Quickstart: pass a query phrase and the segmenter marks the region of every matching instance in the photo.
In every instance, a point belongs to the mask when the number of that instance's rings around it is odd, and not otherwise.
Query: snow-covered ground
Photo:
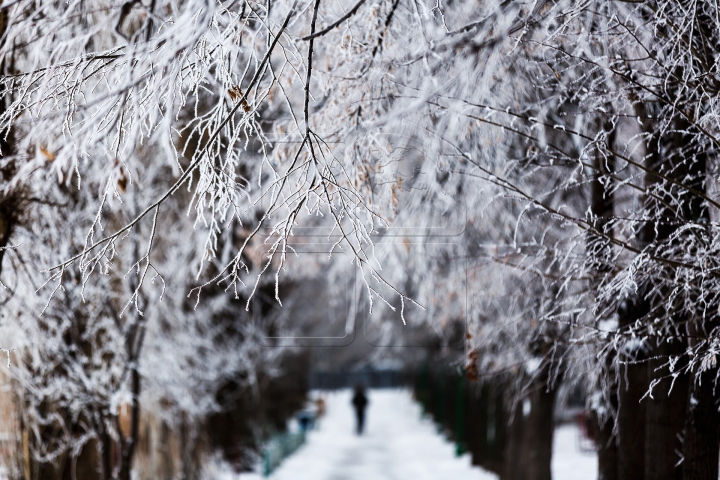
[[[270,478],[276,480],[437,480],[441,479],[466,480],[495,480],[495,476],[471,466],[469,456],[458,457],[454,456],[454,446],[437,434],[434,425],[429,421],[421,420],[419,406],[413,402],[408,391],[401,390],[373,390],[368,393],[370,403],[367,410],[365,435],[361,436],[354,435],[354,413],[350,403],[351,391],[343,391],[327,395],[327,411],[318,429],[309,433],[307,443],[294,455],[284,461]],[[244,474],[245,479],[253,477]]]
[[[470,456],[455,457],[454,446],[437,433],[434,425],[428,420],[421,419],[419,406],[413,401],[409,392],[402,390],[369,391],[370,405],[367,410],[366,434],[360,437],[353,434],[354,420],[349,391],[327,394],[327,412],[318,430],[310,432],[307,443],[297,453],[285,460],[270,478],[277,480],[496,480],[496,476],[470,464]],[[594,480],[597,469],[595,454],[581,453],[578,446],[577,430],[573,425],[556,429],[553,464],[553,476],[555,480]],[[242,479],[260,480],[258,474],[241,474]],[[233,476],[227,475],[224,480],[230,480]]]
[[[553,480],[594,480],[597,476],[597,456],[595,452],[583,452],[580,448],[579,433],[578,428],[574,425],[566,425],[558,427],[555,431],[554,438],[552,465]]]

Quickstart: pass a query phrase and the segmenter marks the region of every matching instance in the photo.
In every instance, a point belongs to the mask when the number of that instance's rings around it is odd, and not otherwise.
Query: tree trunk
[[[68,455],[62,475],[62,480],[103,480],[102,461],[99,454],[98,441],[94,439],[86,443],[82,448],[79,455],[76,456]],[[109,476],[104,477],[109,479]]]
[[[471,455],[471,461],[472,465],[482,466],[487,447],[487,436],[488,430],[487,419],[488,387],[476,381],[471,381],[466,391],[467,399],[466,406],[467,404],[467,447]]]
[[[684,480],[718,480],[719,445],[720,439],[718,428],[720,417],[715,391],[718,371],[714,366],[695,379],[690,372],[683,450]],[[709,156],[708,150],[702,149],[694,155],[695,161],[689,168],[696,179],[693,186],[699,190],[704,190],[709,198],[718,197],[717,180],[718,164],[717,155]],[[688,216],[707,226],[709,237],[712,238],[714,226],[720,219],[720,210],[697,199],[695,202],[688,202]],[[720,324],[717,316],[704,319],[704,315],[696,315],[688,325],[691,346],[695,341],[693,336],[710,337]],[[712,34],[713,19],[702,13],[700,24],[704,34]],[[718,308],[711,308],[717,312]]]
[[[556,393],[555,389],[549,389],[544,381],[530,394],[530,413],[525,417],[524,446],[523,450],[526,473],[525,480],[552,480],[551,468],[552,450],[554,432],[553,416]]]
[[[611,152],[599,152],[595,155],[590,190],[590,205],[595,232],[588,235],[589,269],[593,275],[591,288],[596,291],[600,288],[604,279],[612,270],[613,258],[613,245],[602,236],[613,232],[610,222],[614,213],[614,195],[607,187],[612,185],[608,175],[615,172],[615,158],[612,152],[616,134],[613,124],[604,124],[603,129],[607,134],[607,143]],[[603,480],[618,480],[618,444],[613,432],[613,411],[608,415],[599,415],[593,411],[592,417],[596,430],[596,440],[598,448],[598,479]],[[606,363],[610,384],[607,396],[612,408],[616,412],[618,401],[617,382],[613,379],[615,352],[609,352]],[[597,317],[598,323],[606,318]]]
[[[145,323],[138,311],[133,313],[130,331],[126,338],[127,361],[130,365],[131,371],[131,391],[132,397],[130,434],[128,438],[122,440],[122,444],[119,474],[120,480],[131,480],[132,464],[139,437],[141,381],[139,370],[139,363],[145,335]],[[130,278],[130,291],[139,291],[136,305],[142,308],[144,297],[139,289],[138,279]],[[133,258],[140,258],[138,240],[133,239]],[[133,196],[133,206],[136,211],[135,199]]]
[[[639,348],[629,353],[619,373],[618,404],[618,478],[622,480],[643,480],[645,473],[645,427],[647,399],[641,400],[647,391],[648,385],[648,364],[644,361],[647,355]],[[636,321],[645,317],[648,312],[648,306],[640,293],[635,299],[627,301],[626,306],[619,311],[619,325],[621,329],[626,329]]]
[[[720,421],[720,415],[714,393],[714,383],[716,371],[713,369],[702,374],[699,382],[693,382],[689,388],[688,411],[685,427],[684,450],[684,480],[717,480],[719,475],[718,466],[719,459],[718,428]]]
[[[522,451],[524,430],[523,406],[523,402],[519,401],[515,407],[512,421],[507,430],[507,434],[503,458],[503,468],[500,476],[500,480],[525,480],[525,469],[524,452]]]
[[[550,366],[544,366],[541,374],[533,380],[530,394],[516,405],[514,419],[509,431],[504,456],[504,466],[501,480],[551,480],[552,476],[551,471],[552,447],[554,434],[553,416],[556,394],[556,389],[548,388],[549,372]]]
[[[674,328],[680,325],[683,319],[672,313],[676,306],[665,304],[672,284],[661,284],[655,286],[657,293],[651,298],[644,298],[650,305],[647,323],[658,319],[667,326],[665,332],[648,353],[648,382],[663,379],[653,388],[652,397],[646,400],[645,457],[645,480],[678,480],[682,478],[683,465],[681,464],[682,438],[685,421],[689,385],[687,375],[681,375],[674,379],[670,377],[672,372],[665,364],[673,357],[683,357],[687,343],[672,337]],[[699,152],[690,152],[689,137],[685,134],[691,127],[680,115],[672,121],[673,128],[664,133],[656,131],[654,126],[643,124],[643,128],[651,137],[646,164],[650,172],[660,172],[676,181],[702,191],[702,175],[705,169],[705,162]],[[684,221],[696,221],[704,215],[703,201],[698,195],[688,195],[677,201],[673,195],[670,183],[659,175],[649,173],[645,179],[645,187],[655,189],[662,203],[654,199],[649,200],[657,208],[653,221],[645,224],[641,236],[643,244],[658,247],[679,241],[672,239],[678,230],[678,217]],[[680,371],[684,366],[679,364],[674,366],[674,371]],[[642,111],[644,119],[648,113]]]
[[[680,440],[685,422],[685,415],[687,402],[688,382],[687,375],[681,375],[675,379],[671,390],[672,379],[664,378],[652,391],[653,398],[647,400],[645,439],[645,480],[681,480],[683,465],[677,465],[681,459],[679,454],[684,449]],[[661,367],[667,362],[670,355],[682,355],[684,348],[678,341],[672,344],[664,343],[652,351],[651,355],[658,357],[649,362],[649,380],[666,377],[670,374],[667,366]]]
[[[137,367],[137,363],[132,367],[131,378],[132,404],[131,411],[131,432],[129,438],[122,440],[123,446],[121,456],[120,474],[119,475],[120,480],[131,480],[132,461],[138,441],[139,431],[139,412],[140,380],[140,376]]]
[[[594,423],[597,428],[595,437],[598,450],[598,480],[618,480],[618,471],[619,473],[618,462],[619,462],[617,440],[613,433],[613,418],[606,418],[603,422],[594,414]]]
[[[644,479],[645,465],[645,422],[647,401],[641,401],[642,396],[647,392],[647,364],[630,364],[621,369],[626,371],[621,373],[620,377],[618,420],[618,479],[623,480],[640,480]],[[625,383],[625,374],[628,378]]]
[[[19,204],[17,196],[13,191],[4,195],[0,195],[0,273],[2,273],[2,267],[5,254],[13,229],[19,218]],[[13,140],[12,131],[8,132],[0,132],[0,156],[4,157],[13,154]],[[14,162],[0,169],[0,184],[4,189],[4,184],[10,181],[15,174],[17,169]],[[4,9],[0,11],[0,40],[4,40],[4,34],[7,26],[8,10]],[[0,115],[5,113],[7,107],[7,103],[10,99],[4,97],[0,99]],[[0,74],[5,74],[6,70],[5,59],[0,62]]]

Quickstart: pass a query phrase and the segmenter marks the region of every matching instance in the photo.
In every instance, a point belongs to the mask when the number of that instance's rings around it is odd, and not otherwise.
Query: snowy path
[[[420,409],[406,390],[369,391],[370,404],[367,414],[366,434],[361,437],[353,435],[354,420],[349,391],[327,394],[327,411],[319,429],[309,433],[307,444],[285,461],[269,479],[277,480],[497,480],[496,476],[471,465],[469,456],[455,457],[454,446],[437,433],[431,421],[420,419]],[[577,431],[572,425],[556,429],[553,464],[554,480],[594,480],[597,469],[596,456],[580,453],[577,446]],[[241,478],[259,480],[260,475],[242,474]]]
[[[597,457],[595,453],[580,452],[578,430],[575,425],[566,425],[556,428],[554,435],[553,455],[551,467],[554,480],[595,480],[597,477]]]

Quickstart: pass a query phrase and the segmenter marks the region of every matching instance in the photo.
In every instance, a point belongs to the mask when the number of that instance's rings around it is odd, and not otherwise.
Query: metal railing
[[[282,462],[286,458],[295,452],[306,440],[305,431],[293,433],[283,433],[272,436],[265,446],[262,453],[262,475],[267,478]]]

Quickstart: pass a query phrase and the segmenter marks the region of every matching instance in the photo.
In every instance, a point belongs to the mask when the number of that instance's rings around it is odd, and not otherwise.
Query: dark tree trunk
[[[131,476],[132,462],[139,435],[139,414],[140,376],[136,364],[132,367],[131,378],[132,404],[131,409],[131,430],[130,437],[123,440],[123,447],[121,451],[121,457],[120,472],[119,476],[120,480],[131,480]]]
[[[594,218],[593,226],[597,230],[597,234],[591,234],[589,239],[592,267],[594,278],[592,287],[597,290],[607,274],[612,271],[613,259],[613,248],[611,243],[602,237],[602,235],[612,235],[610,224],[614,211],[614,197],[610,189],[612,182],[601,182],[602,177],[615,173],[615,158],[611,151],[605,155],[597,154],[594,160],[594,178],[591,183],[590,204]],[[619,442],[613,431],[614,423],[612,415],[603,415],[603,421],[598,414],[593,414],[597,430],[596,440],[598,448],[598,480],[615,480],[619,478],[628,478],[618,474],[623,470],[620,466],[621,456]],[[615,352],[610,352],[606,360],[610,383],[608,395],[611,410],[618,413],[618,426],[620,431],[625,430],[624,425],[627,420],[618,409],[619,399],[618,383],[615,379]],[[607,143],[610,149],[614,148],[616,132],[613,124],[604,124],[604,130],[608,132]],[[623,327],[623,316],[621,311],[619,328]],[[642,480],[642,474],[635,478]]]
[[[3,260],[14,228],[18,220],[20,207],[17,196],[14,191],[8,194],[0,195],[0,273],[2,273]],[[3,132],[0,132],[0,156],[4,157],[13,154],[13,140],[12,131],[8,132]],[[10,181],[16,172],[17,168],[14,162],[11,163],[0,169],[0,184],[4,184]],[[8,10],[4,9],[0,11],[0,41],[4,41],[4,34],[7,26]],[[4,114],[10,99],[4,97],[0,99],[0,114]],[[0,63],[0,74],[5,74],[7,69],[4,58]]]
[[[643,480],[645,471],[645,433],[646,401],[640,401],[647,390],[647,364],[642,364],[631,364],[623,367],[620,376],[618,419],[618,478],[622,480]],[[624,380],[627,375],[627,382]]]
[[[653,399],[647,398],[645,441],[645,480],[681,480],[683,465],[677,465],[681,459],[679,453],[683,451],[681,438],[684,425],[687,401],[688,383],[687,375],[681,375],[676,378],[671,390],[672,379],[665,378],[653,388]],[[684,348],[678,341],[672,344],[664,343],[652,351],[651,355],[658,357],[649,362],[649,380],[668,377],[670,373],[667,366],[663,367],[667,362],[670,355],[682,355]]]
[[[102,454],[103,476],[104,479],[110,478],[112,474],[113,460],[113,442],[111,437],[106,430],[101,436],[102,442]]]
[[[598,450],[598,480],[618,480],[618,451],[617,440],[613,433],[613,418],[606,418],[603,422],[595,415],[594,422],[597,427],[595,438]]]
[[[717,480],[719,475],[718,466],[719,459],[718,428],[720,421],[720,416],[714,392],[714,383],[716,372],[714,369],[702,374],[699,382],[693,382],[689,389],[688,412],[686,419],[684,445],[684,480]]]
[[[488,387],[475,381],[470,382],[466,392],[467,398],[467,426],[466,439],[467,447],[471,455],[471,459],[472,465],[482,466],[487,452],[488,422]]]
[[[645,425],[647,400],[641,400],[647,391],[648,385],[648,367],[646,356],[639,347],[635,352],[629,352],[619,373],[618,404],[618,479],[623,480],[643,480],[645,473],[645,440],[646,430]],[[621,329],[626,329],[636,321],[644,318],[648,312],[648,306],[640,293],[635,299],[627,301],[624,307],[619,310],[619,325]]]
[[[718,372],[714,366],[695,379],[692,374],[689,380],[683,449],[683,479],[688,480],[717,480],[719,475],[719,448],[720,438],[718,430],[720,419],[715,389],[715,383]],[[718,164],[716,153],[711,158],[708,149],[693,146],[691,152],[692,163],[688,160],[689,177],[694,179],[692,186],[699,191],[705,191],[708,197],[716,196],[717,192],[712,187],[713,178],[717,178]],[[684,210],[687,217],[707,226],[707,238],[713,236],[712,225],[720,220],[720,213],[718,209],[707,204],[699,196],[694,196],[691,201],[686,202]],[[697,315],[689,321],[687,329],[690,336],[690,346],[696,341],[695,337],[707,338],[712,336],[714,331],[720,324],[717,314],[708,318],[703,315]],[[705,35],[712,35],[715,20],[704,12],[698,16],[698,31]],[[719,312],[718,308],[714,305],[708,311]],[[684,139],[683,144],[691,143]]]
[[[504,467],[500,480],[552,480],[551,470],[552,448],[554,433],[553,417],[556,394],[555,389],[548,388],[549,372],[550,366],[544,366],[541,374],[533,380],[530,394],[516,405],[514,418],[509,430],[504,455]]]
[[[523,406],[523,402],[519,401],[515,407],[512,422],[507,429],[503,459],[503,468],[500,477],[501,480],[525,480],[525,468],[526,462],[520,459],[524,459],[524,452],[522,452],[524,429]]]
[[[499,475],[502,473],[504,455],[504,445],[509,434],[507,429],[508,419],[507,411],[503,408],[504,402],[504,398],[502,384],[490,383],[489,388],[487,419],[487,440],[486,451],[484,455],[485,467],[489,470]]]
[[[553,415],[556,393],[555,389],[548,389],[544,380],[530,395],[531,411],[525,418],[523,458],[526,465],[525,480],[552,480],[551,468],[552,450],[554,431]]]
[[[681,462],[682,441],[689,387],[687,375],[681,375],[674,379],[667,363],[671,357],[683,358],[687,345],[686,341],[678,339],[675,335],[684,319],[673,313],[675,306],[666,304],[671,284],[661,283],[653,286],[657,293],[644,299],[649,305],[646,323],[653,322],[656,318],[667,327],[648,351],[648,381],[661,380],[652,390],[652,398],[646,398],[645,459],[645,480],[678,480],[682,478],[684,466]],[[701,155],[693,155],[689,139],[685,133],[692,128],[681,116],[677,116],[668,132],[660,133],[651,124],[644,124],[643,129],[651,136],[646,163],[650,172],[663,172],[662,176],[649,173],[645,179],[646,188],[655,190],[660,200],[650,199],[647,203],[655,209],[653,222],[647,222],[641,233],[643,244],[657,248],[680,241],[672,239],[678,230],[678,226],[684,222],[696,221],[707,212],[701,198],[695,195],[686,195],[679,201],[674,197],[672,183],[662,177],[666,177],[702,192],[704,182],[701,178],[705,169],[705,162]],[[683,369],[682,362],[674,366],[675,373]],[[646,117],[648,112],[642,111],[642,118]],[[673,275],[670,270],[666,275]]]
[[[658,413],[665,416],[672,429],[678,431],[683,428],[684,445],[678,446],[678,442],[674,442],[678,452],[682,452],[682,457],[676,453],[671,458],[684,459],[680,469],[675,469],[676,478],[717,480],[718,476],[718,415],[714,392],[715,368],[702,374],[699,379],[687,378],[693,374],[678,377],[675,388],[671,397],[676,397],[671,409],[669,405]],[[682,116],[675,120],[677,132],[668,137],[677,159],[671,157],[668,163],[675,167],[674,177],[689,187],[701,192],[708,191],[709,186],[706,181],[708,165],[708,149],[692,144],[692,136],[685,132],[691,132],[696,129]],[[705,318],[703,314],[701,318],[679,318],[678,324],[686,323],[685,331],[689,334],[688,340],[662,345],[668,351],[666,355],[681,356],[688,344],[693,344],[695,336],[707,337],[717,324],[717,318]],[[700,195],[691,195],[682,202],[679,207],[680,217],[686,222],[708,225],[710,220],[710,213],[707,205]],[[698,25],[698,31],[703,30],[708,34],[707,27],[714,20],[703,15],[704,21]],[[666,222],[671,225],[678,215],[668,211]],[[701,236],[696,239],[702,243],[708,241]],[[680,370],[684,365],[680,365],[675,368]],[[707,309],[716,312],[717,308]],[[665,397],[669,403],[672,398]],[[674,229],[670,225],[665,229]],[[669,436],[666,443],[670,443]]]
[[[131,371],[131,392],[132,396],[130,433],[129,438],[122,439],[119,475],[119,480],[131,480],[131,474],[134,455],[139,439],[140,407],[141,382],[139,370],[139,363],[145,336],[145,321],[138,312],[134,312],[132,324],[126,337],[126,348],[127,358]],[[140,258],[138,241],[134,238],[133,245],[133,258]],[[137,279],[132,278],[130,282],[130,291],[136,291],[140,286]],[[141,291],[138,291],[137,305],[141,308],[144,301],[144,297]]]

